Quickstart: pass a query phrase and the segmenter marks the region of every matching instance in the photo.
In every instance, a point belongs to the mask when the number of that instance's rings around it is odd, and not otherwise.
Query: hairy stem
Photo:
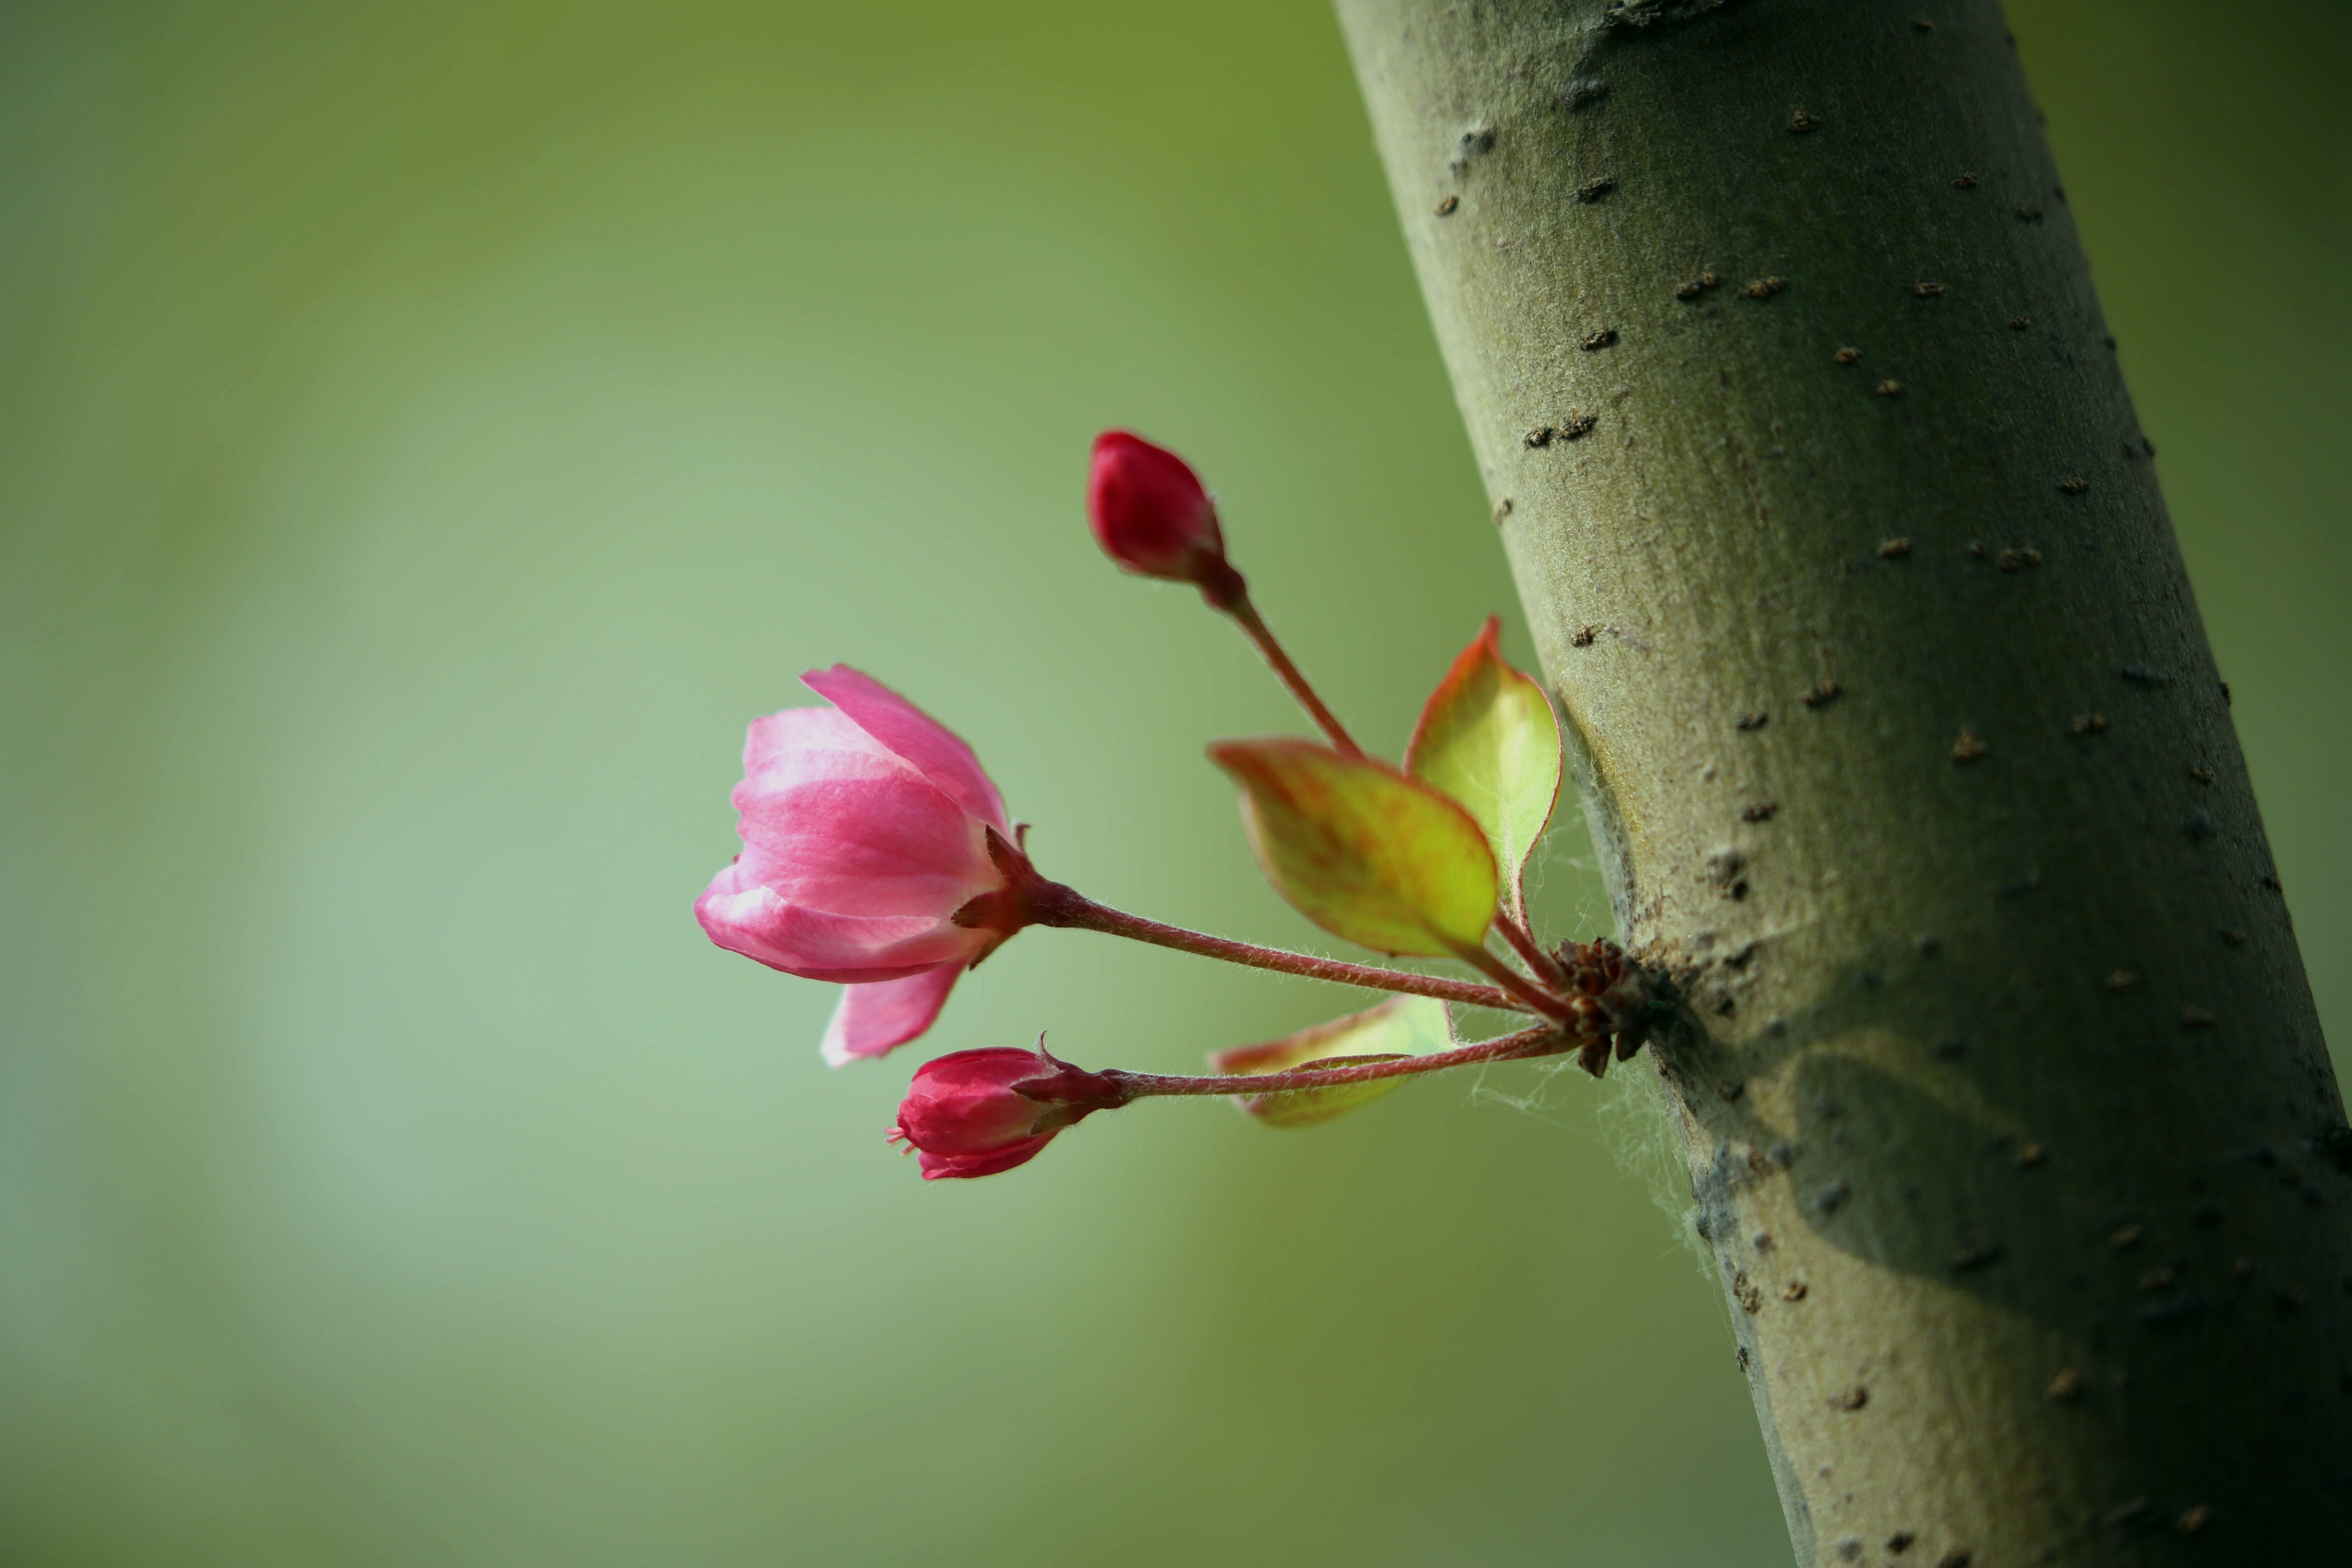
[[[1330,711],[1264,621],[1244,589],[1223,600],[1213,597],[1211,603],[1232,616],[1257,647],[1285,686],[1342,753],[1359,758],[1364,754],[1337,717]]]
[[[1107,1069],[1098,1076],[1116,1081],[1133,1097],[1259,1094],[1333,1087],[1427,1073],[1475,1064],[1557,1054],[1580,1044],[1548,1024],[1440,1053],[1327,1068],[1309,1068],[1261,1075],[1171,1076]]]
[[[1058,884],[1045,884],[1030,896],[1030,917],[1036,924],[1095,931],[1238,964],[1331,983],[1430,997],[1469,1005],[1515,1012],[1542,1011],[1497,987],[1272,949],[1172,926],[1104,906]]]
[[[1538,980],[1548,985],[1558,985],[1565,983],[1567,975],[1558,960],[1544,949],[1522,918],[1507,911],[1498,917],[1496,924],[1509,944],[1535,973]]]
[[[2352,1530],[2352,1145],[2221,682],[2036,115],[1995,1],[1339,0],[1339,8],[1433,322],[1549,676],[1627,948],[1677,979],[1687,1010],[1654,1052],[1800,1560],[1996,1563],[2315,1561],[2343,1556]]]
[[[1570,1011],[1567,1003],[1548,994],[1514,971],[1497,956],[1484,948],[1463,949],[1459,955],[1464,962],[1486,973],[1496,982],[1497,987],[1514,997],[1524,1009],[1554,1019],[1565,1018]]]

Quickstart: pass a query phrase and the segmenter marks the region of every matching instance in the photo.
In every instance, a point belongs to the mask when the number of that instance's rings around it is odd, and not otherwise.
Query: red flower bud
[[[961,1051],[925,1063],[917,1071],[888,1137],[919,1151],[923,1179],[977,1177],[1010,1169],[1032,1159],[1058,1131],[1096,1110],[1125,1104],[1130,1094],[1111,1077],[1086,1072],[1043,1051],[996,1047]]]
[[[1140,575],[1196,584],[1213,604],[1224,605],[1241,593],[1241,578],[1227,563],[1215,508],[1194,472],[1180,457],[1126,430],[1110,430],[1097,437],[1086,499],[1093,532],[1104,551],[1123,569]]]

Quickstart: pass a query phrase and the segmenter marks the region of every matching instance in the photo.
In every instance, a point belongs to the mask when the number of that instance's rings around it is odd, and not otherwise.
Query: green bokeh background
[[[79,4],[0,6],[0,1555],[21,1564],[1773,1564],[1788,1549],[1719,1305],[1641,1175],[1638,1101],[1525,1068],[1417,1088],[1329,1129],[1280,1136],[1212,1105],[1154,1105],[1083,1127],[1013,1177],[925,1186],[879,1141],[911,1061],[826,1071],[814,1046],[833,994],[711,949],[688,905],[734,846],[726,800],[746,719],[802,701],[799,669],[846,658],[908,689],[982,748],[1049,871],[1124,906],[1264,941],[1316,941],[1255,877],[1204,740],[1298,724],[1242,643],[1185,594],[1118,579],[1086,542],[1077,500],[1089,435],[1128,422],[1182,447],[1213,479],[1261,601],[1368,742],[1393,752],[1423,690],[1486,612],[1515,605],[1330,16],[1313,0],[1205,5]],[[2011,12],[2177,516],[2333,1039],[2352,1040],[2348,475],[2352,20],[2327,1],[2017,0]],[[1170,1070],[1334,1011],[1335,995],[1071,932],[1027,934],[962,986],[934,1047],[1053,1041],[1081,1062]],[[1606,915],[1571,830],[1541,888],[1555,925],[1591,932]]]

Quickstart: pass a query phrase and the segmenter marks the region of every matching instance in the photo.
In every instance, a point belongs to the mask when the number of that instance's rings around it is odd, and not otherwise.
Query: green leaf
[[[1449,1047],[1453,1043],[1445,1005],[1423,996],[1397,996],[1370,1009],[1307,1028],[1274,1041],[1213,1053],[1210,1062],[1218,1073],[1255,1075],[1286,1071],[1309,1065],[1333,1067],[1389,1060]],[[1404,1076],[1356,1084],[1231,1097],[1240,1109],[1271,1127],[1298,1127],[1321,1123],[1366,1104],[1408,1081]]]
[[[1562,774],[1561,736],[1550,701],[1540,684],[1506,663],[1499,651],[1499,620],[1490,616],[1476,639],[1457,658],[1426,703],[1406,752],[1405,771],[1459,802],[1484,831],[1504,876],[1512,913],[1522,910],[1524,870],[1553,813]]]
[[[1310,920],[1343,939],[1391,954],[1454,956],[1479,949],[1496,911],[1498,880],[1495,859],[1478,826],[1454,801],[1380,763],[1299,739],[1219,742],[1209,755],[1240,784],[1245,832],[1261,869],[1276,890]]]

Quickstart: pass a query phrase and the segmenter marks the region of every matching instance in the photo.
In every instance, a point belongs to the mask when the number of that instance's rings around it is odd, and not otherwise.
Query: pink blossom
[[[925,1063],[917,1071],[889,1136],[919,1151],[923,1179],[966,1178],[995,1173],[1030,1161],[1060,1131],[1095,1111],[1126,1103],[1130,1094],[1111,1077],[1085,1072],[1044,1052],[997,1047],[961,1051]]]
[[[803,679],[835,707],[788,710],[753,721],[744,748],[744,778],[732,793],[745,849],[709,883],[696,905],[697,918],[714,943],[789,973],[847,985],[824,1038],[824,1056],[834,1065],[880,1055],[924,1032],[936,1018],[959,974],[1009,934],[1003,930],[956,924],[955,913],[1005,881],[990,857],[986,834],[1013,835],[1001,797],[969,745],[906,700],[856,669],[838,665]]]
[[[1094,444],[1087,497],[1090,525],[1100,546],[1123,569],[1141,575],[1194,583],[1215,601],[1238,590],[1239,578],[1227,563],[1215,507],[1192,469],[1180,456],[1122,429],[1102,432]]]

